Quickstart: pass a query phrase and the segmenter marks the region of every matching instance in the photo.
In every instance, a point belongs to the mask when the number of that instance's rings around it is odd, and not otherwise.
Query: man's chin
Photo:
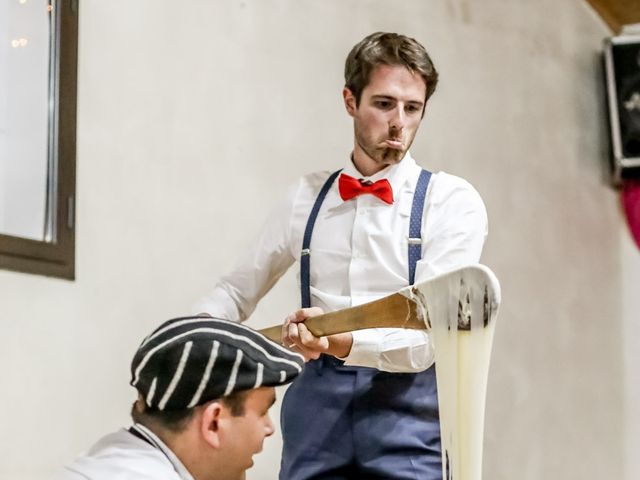
[[[263,449],[261,445],[260,448],[260,449],[255,452],[250,458],[250,463],[251,468],[254,464],[254,456],[262,452]]]
[[[389,164],[393,164],[398,163],[404,158],[406,151],[404,150],[394,149],[388,148],[383,151],[382,158],[382,163]]]

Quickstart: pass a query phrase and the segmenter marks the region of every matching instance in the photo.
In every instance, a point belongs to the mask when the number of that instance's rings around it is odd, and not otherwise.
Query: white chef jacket
[[[141,424],[135,424],[135,428],[153,444],[150,444],[123,429],[108,435],[99,440],[86,454],[82,455],[56,475],[50,480],[194,480],[191,475],[171,450],[152,432]]]
[[[386,178],[392,186],[394,203],[390,206],[371,194],[364,194],[344,202],[339,195],[337,178],[328,192],[316,221],[310,246],[311,304],[329,312],[376,300],[408,285],[408,250],[409,222],[415,188],[421,169],[409,154],[398,164],[390,166],[370,177],[363,177],[349,160],[342,173],[374,182]],[[302,177],[289,189],[284,201],[272,211],[261,231],[229,274],[222,277],[211,293],[196,305],[195,311],[241,322],[252,313],[258,302],[294,262],[299,261],[305,227],[313,205],[330,172],[321,172]],[[464,179],[442,172],[432,175],[427,191],[422,226],[422,258],[416,265],[415,283],[453,269],[478,262],[487,232],[487,218],[485,206],[477,191]],[[344,364],[371,367],[390,372],[414,372],[426,370],[435,360],[428,332],[415,330],[377,328],[353,332],[353,346]]]

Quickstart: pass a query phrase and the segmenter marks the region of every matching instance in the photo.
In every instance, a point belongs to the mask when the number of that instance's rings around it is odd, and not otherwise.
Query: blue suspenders
[[[410,223],[408,243],[408,257],[409,279],[409,285],[413,285],[415,281],[415,271],[417,262],[422,258],[422,242],[421,237],[422,219],[427,188],[431,175],[429,171],[423,169],[420,174],[414,195],[410,219]]]
[[[301,308],[307,308],[311,306],[310,293],[310,246],[311,238],[314,226],[318,213],[327,193],[342,169],[331,174],[321,189],[316,199],[308,219],[304,233],[303,242],[300,260],[301,303]]]
[[[423,169],[420,174],[414,194],[411,213],[408,246],[409,285],[413,284],[415,280],[415,271],[417,262],[421,259],[422,253],[421,227],[427,188],[431,175],[429,171]],[[300,260],[300,271],[301,305],[303,309],[311,306],[310,289],[310,245],[314,225],[321,206],[328,192],[341,170],[337,170],[330,175],[319,192],[308,219],[305,230]]]

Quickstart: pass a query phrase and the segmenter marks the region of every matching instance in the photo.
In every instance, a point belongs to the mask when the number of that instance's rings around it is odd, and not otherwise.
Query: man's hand
[[[283,345],[300,353],[304,356],[307,361],[311,359],[317,359],[323,353],[332,355],[341,358],[346,357],[350,352],[353,340],[351,333],[345,333],[332,335],[324,337],[317,337],[312,334],[302,322],[311,317],[325,313],[318,307],[311,307],[298,310],[287,316],[283,324],[282,331],[282,341]]]

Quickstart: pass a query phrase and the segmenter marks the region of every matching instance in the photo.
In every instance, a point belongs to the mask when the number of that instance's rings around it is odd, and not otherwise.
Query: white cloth
[[[366,194],[345,202],[340,198],[337,179],[327,195],[317,218],[310,247],[311,283],[311,304],[329,312],[369,302],[408,286],[408,244],[409,222],[414,192],[421,169],[408,153],[400,163],[386,168],[370,177],[362,177],[350,160],[342,172],[355,177],[375,181],[386,177],[393,188],[394,203],[389,205],[372,195]],[[247,249],[233,271],[220,279],[211,294],[196,305],[195,311],[242,322],[252,313],[258,302],[293,263],[299,260],[305,226],[318,193],[330,173],[322,172],[304,176],[289,189],[285,201],[270,214],[261,232]],[[461,178],[441,172],[432,175],[427,192],[422,227],[422,259],[417,263],[415,279],[416,283],[449,270],[478,262],[487,232],[487,215],[482,199],[473,187]],[[372,367],[390,372],[414,372],[424,370],[434,362],[433,350],[427,332],[388,328],[354,331],[351,353],[344,359],[346,364]]]
[[[56,475],[50,480],[193,480],[193,478],[184,466],[171,450],[152,432],[140,424],[136,424],[135,428],[153,444],[150,444],[123,429],[108,435],[99,440],[86,454],[82,455]]]

